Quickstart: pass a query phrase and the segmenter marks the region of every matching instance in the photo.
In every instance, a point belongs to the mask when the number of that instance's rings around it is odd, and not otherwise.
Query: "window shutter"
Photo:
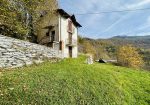
[[[70,20],[68,20],[68,31],[71,32],[72,32],[72,21]]]

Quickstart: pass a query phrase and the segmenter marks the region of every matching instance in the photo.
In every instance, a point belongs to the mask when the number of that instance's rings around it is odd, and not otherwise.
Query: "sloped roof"
[[[77,21],[75,17],[75,15],[70,15],[65,11],[62,9],[57,9],[57,12],[62,16],[65,18],[70,18],[75,26],[80,27],[82,27]]]

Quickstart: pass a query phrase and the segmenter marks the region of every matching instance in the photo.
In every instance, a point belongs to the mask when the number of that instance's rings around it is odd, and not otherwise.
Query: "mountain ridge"
[[[115,36],[111,38],[108,39],[117,39],[115,38],[120,39],[135,39],[133,40],[140,39],[148,39],[146,38],[150,39],[150,35],[142,36],[128,36],[124,35],[126,36]]]

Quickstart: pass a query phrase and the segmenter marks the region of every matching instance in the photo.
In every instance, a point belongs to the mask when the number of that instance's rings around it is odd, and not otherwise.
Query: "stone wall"
[[[46,60],[54,58],[61,58],[61,52],[57,50],[44,46],[28,42],[12,38],[1,35],[0,36],[0,68],[10,68],[21,67],[25,65],[30,65],[34,63],[40,63]]]

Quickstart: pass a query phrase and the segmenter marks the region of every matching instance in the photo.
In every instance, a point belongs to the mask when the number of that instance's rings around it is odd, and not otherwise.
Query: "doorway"
[[[72,58],[72,48],[73,47],[69,46],[69,57]]]

